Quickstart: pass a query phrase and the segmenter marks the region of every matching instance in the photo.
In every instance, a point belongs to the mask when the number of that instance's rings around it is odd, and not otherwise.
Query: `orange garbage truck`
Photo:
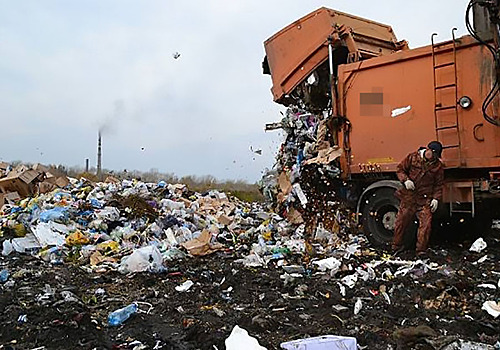
[[[310,113],[315,114],[328,131],[318,136],[317,147],[335,151],[334,161],[339,170],[340,183],[349,190],[338,193],[346,193],[367,234],[377,243],[391,242],[399,202],[393,194],[401,185],[396,176],[396,166],[406,155],[433,140],[439,140],[444,146],[442,159],[445,166],[444,196],[438,212],[442,215],[486,222],[491,216],[491,209],[500,208],[500,145],[499,90],[498,1],[472,1],[466,10],[466,22],[470,35],[455,37],[456,28],[451,30],[451,40],[438,41],[435,33],[430,36],[430,45],[411,49],[406,41],[398,41],[390,26],[327,8],[321,8],[292,23],[265,41],[264,73],[271,75],[273,101],[286,106],[299,106]]]

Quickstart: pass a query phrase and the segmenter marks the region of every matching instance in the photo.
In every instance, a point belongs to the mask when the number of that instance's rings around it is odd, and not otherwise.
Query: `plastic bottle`
[[[9,277],[9,271],[6,269],[4,269],[0,271],[0,283],[3,283],[7,281]]]
[[[132,314],[136,313],[138,308],[136,303],[132,303],[132,304],[122,308],[110,313],[108,317],[108,325],[111,326],[118,326],[120,325],[128,319]]]

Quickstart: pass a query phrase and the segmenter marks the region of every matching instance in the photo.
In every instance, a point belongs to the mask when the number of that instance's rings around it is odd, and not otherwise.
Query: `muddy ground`
[[[249,251],[228,249],[206,257],[195,257],[181,261],[168,263],[168,270],[160,274],[139,274],[127,276],[114,271],[87,273],[77,262],[54,265],[34,257],[23,255],[0,257],[0,267],[10,270],[10,283],[0,285],[0,349],[212,349],[225,349],[224,342],[235,325],[242,327],[269,349],[278,349],[281,342],[326,334],[356,337],[359,345],[369,349],[439,349],[446,341],[457,338],[492,344],[500,340],[500,318],[495,319],[481,309],[483,301],[500,299],[500,263],[500,231],[491,230],[485,238],[489,248],[478,254],[468,251],[471,241],[448,243],[435,243],[426,260],[448,268],[428,272],[418,271],[389,280],[358,281],[353,289],[347,288],[345,298],[339,292],[338,279],[351,273],[348,264],[333,277],[328,273],[319,273],[301,256],[288,256],[285,263],[304,264],[308,270],[303,277],[285,281],[280,278],[284,270],[272,261],[267,268],[248,268],[233,262]],[[152,305],[151,312],[135,314],[121,326],[112,328],[106,322],[108,313],[135,301],[147,302]],[[368,247],[362,249],[362,254],[350,258],[351,267],[361,266],[365,262],[382,258],[386,252]],[[195,284],[188,292],[178,292],[174,288],[190,278]],[[353,314],[354,304],[359,297],[364,305],[358,315]],[[391,304],[379,293],[381,284],[386,286]],[[407,335],[404,329],[417,326],[429,326]],[[64,301],[62,291],[72,291],[74,300]],[[494,284],[496,289],[477,287],[484,283]],[[408,251],[399,259],[416,259]],[[474,263],[484,255],[488,257],[483,263]],[[149,309],[144,303],[140,309]]]

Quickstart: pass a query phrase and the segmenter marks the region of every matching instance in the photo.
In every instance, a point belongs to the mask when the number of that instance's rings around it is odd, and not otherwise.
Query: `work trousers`
[[[418,218],[419,224],[417,236],[416,251],[421,253],[427,249],[431,231],[432,215],[429,205],[419,206],[415,204],[411,204],[401,201],[400,207],[395,222],[394,235],[392,247],[395,250],[402,248],[405,233],[415,214]]]

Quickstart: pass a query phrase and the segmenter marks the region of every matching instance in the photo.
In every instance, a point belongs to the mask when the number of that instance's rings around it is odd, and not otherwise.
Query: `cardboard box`
[[[70,183],[67,177],[65,176],[61,176],[57,178],[55,183],[59,188],[63,188],[69,185]]]
[[[281,172],[278,178],[278,181],[281,192],[287,195],[291,192],[292,188],[292,185],[290,181],[287,173],[283,171],[284,172]]]
[[[21,198],[17,192],[12,192],[8,193],[0,193],[0,207],[4,205],[5,204],[13,204],[17,201],[21,199]]]
[[[41,194],[47,193],[50,192],[56,188],[56,186],[52,183],[45,181],[38,184],[39,192]]]
[[[217,218],[219,223],[226,226],[230,225],[233,221],[233,218],[230,217],[224,214],[222,214]]]
[[[7,176],[6,178],[0,179],[0,192],[4,193],[4,194],[12,192],[16,192],[22,197],[26,197],[32,194],[30,186],[23,181],[17,177],[12,178]]]
[[[8,168],[9,164],[4,162],[0,162],[0,170],[6,170]]]
[[[314,158],[304,161],[304,165],[311,164],[328,164],[342,155],[342,149],[337,147],[331,147],[326,149],[322,149],[318,151],[318,156]]]
[[[28,169],[24,166],[20,166],[16,168],[16,169],[9,173],[7,177],[0,179],[0,192],[4,193],[17,192],[22,198],[27,197],[33,195],[36,191],[37,187],[36,184],[44,179],[44,174],[36,170]]]

